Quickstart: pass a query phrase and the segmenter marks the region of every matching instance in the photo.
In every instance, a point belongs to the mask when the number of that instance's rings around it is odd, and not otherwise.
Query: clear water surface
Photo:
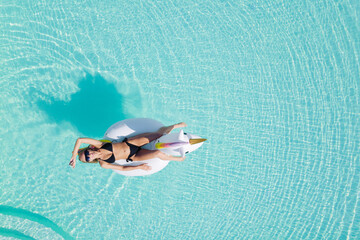
[[[69,1],[37,1],[1,0],[0,9],[0,234],[2,238],[73,239],[360,239],[360,168],[359,149],[360,109],[359,104],[360,2],[352,0],[338,1],[219,1]],[[74,171],[67,166],[76,137],[83,136],[101,138],[108,126],[120,120],[134,117],[150,117],[167,124],[185,120],[188,124],[187,131],[209,139],[201,149],[190,154],[184,163],[171,163],[162,172],[146,177],[125,177],[93,165],[78,163]]]

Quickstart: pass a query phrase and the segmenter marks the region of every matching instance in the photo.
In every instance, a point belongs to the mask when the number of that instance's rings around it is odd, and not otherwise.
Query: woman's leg
[[[187,126],[186,123],[182,122],[177,124],[176,124],[165,127],[161,127],[157,132],[140,134],[135,136],[128,139],[128,142],[136,146],[142,146],[152,141],[161,137],[162,135],[170,133],[172,130],[178,128]]]
[[[158,150],[153,150],[141,149],[138,153],[131,158],[134,161],[141,161],[150,159],[155,158],[160,158],[161,160],[178,161],[182,161],[186,158],[184,157],[177,157],[169,155],[166,154]]]
[[[149,143],[154,140],[159,138],[164,134],[161,134],[157,132],[152,132],[154,133],[146,133],[134,136],[135,137],[128,138],[127,142],[136,146],[142,146]]]

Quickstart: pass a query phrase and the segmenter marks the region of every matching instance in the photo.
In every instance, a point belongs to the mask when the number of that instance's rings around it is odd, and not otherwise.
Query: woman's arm
[[[79,149],[82,143],[87,144],[95,146],[96,148],[100,148],[103,144],[104,143],[100,141],[95,139],[89,138],[78,138],[76,142],[74,147],[73,154],[77,155]]]
[[[101,141],[89,138],[78,138],[75,144],[74,149],[72,153],[73,153],[73,157],[76,157],[78,153],[79,149],[82,143],[83,144],[89,144],[95,146],[96,148],[100,148],[103,144]]]
[[[75,144],[74,149],[72,153],[72,156],[69,165],[73,167],[74,168],[76,164],[76,157],[78,153],[80,147],[82,143],[89,144],[95,146],[96,148],[100,148],[103,144],[101,141],[89,138],[78,138]]]
[[[137,166],[124,166],[112,164],[103,161],[99,161],[100,166],[103,168],[107,169],[111,169],[123,171],[129,171],[133,170],[140,169],[147,171],[151,170],[151,167],[146,164],[142,164]]]

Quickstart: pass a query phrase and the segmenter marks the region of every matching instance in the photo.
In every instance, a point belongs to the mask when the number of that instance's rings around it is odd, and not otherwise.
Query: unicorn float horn
[[[206,141],[208,139],[200,138],[198,139],[190,139],[189,141],[190,145],[192,145]]]
[[[176,142],[166,143],[158,142],[160,143],[156,143],[155,146],[158,149],[169,148],[173,148],[173,149],[182,147],[183,146],[188,144],[188,142]]]

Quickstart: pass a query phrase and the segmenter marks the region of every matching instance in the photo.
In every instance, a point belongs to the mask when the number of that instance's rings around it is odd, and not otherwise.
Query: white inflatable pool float
[[[187,153],[191,152],[200,147],[203,143],[204,139],[202,139],[198,136],[184,133],[182,129],[180,132],[167,134],[143,146],[141,148],[152,150],[158,149],[169,155],[178,156],[183,156]],[[129,119],[117,122],[110,127],[106,132],[104,136],[104,139],[114,142],[121,142],[126,138],[132,137],[147,132],[154,132],[165,125],[155,120],[147,118],[136,118],[134,119]],[[129,171],[112,170],[118,173],[127,176],[140,176],[149,175],[157,172],[166,167],[169,161],[165,161],[158,158],[155,158],[143,161],[128,162],[124,159],[116,160],[115,164],[126,166],[135,166],[146,163],[153,168],[148,171],[140,169]]]

